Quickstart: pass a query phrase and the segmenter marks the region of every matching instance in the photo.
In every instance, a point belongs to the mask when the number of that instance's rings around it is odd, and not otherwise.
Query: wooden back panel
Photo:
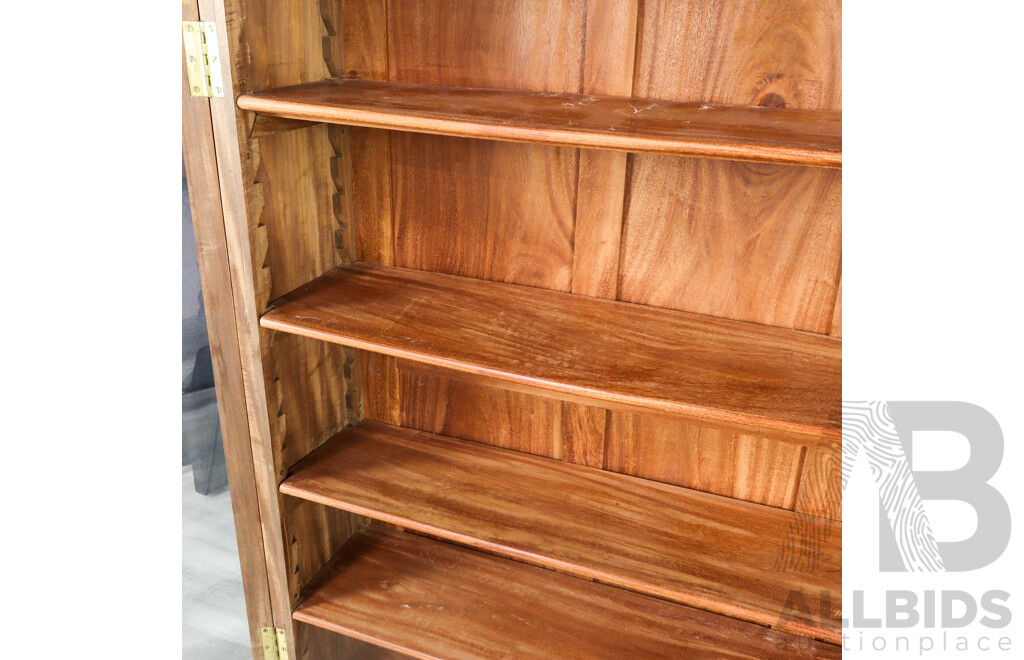
[[[352,128],[353,209],[358,257],[379,263],[560,290],[828,334],[833,332],[841,279],[841,171],[814,168],[604,152]],[[523,0],[495,3],[472,0],[348,0],[344,3],[346,76],[394,81],[547,91],[606,93],[683,100],[841,110],[840,29],[840,0],[749,0],[738,2],[695,0],[569,0],[557,3]],[[801,494],[801,484],[829,484],[828,476],[804,474],[835,454],[778,443],[761,435],[651,415],[616,412],[535,396],[378,356],[364,356],[368,417],[781,507],[839,517],[836,507],[822,505],[823,495]]]

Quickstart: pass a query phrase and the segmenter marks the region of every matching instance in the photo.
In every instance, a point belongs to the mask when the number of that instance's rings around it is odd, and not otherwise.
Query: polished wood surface
[[[358,263],[330,272],[278,300],[260,321],[265,327],[552,390],[699,418],[836,438],[840,431],[841,342],[832,338],[513,285]]]
[[[253,460],[253,453],[247,420],[246,402],[235,314],[232,302],[232,288],[210,99],[190,96],[183,53],[182,100],[182,144],[196,248],[211,357],[214,373],[221,434],[229,487],[252,653],[263,652],[259,630],[261,622],[272,621],[271,597]],[[200,20],[199,9],[195,2],[182,6],[182,20]]]
[[[623,223],[619,284],[619,300],[824,334],[830,332],[840,276],[841,258],[841,171],[646,155],[635,156],[630,173],[630,196]]]
[[[569,292],[572,285],[578,173],[585,172],[581,150],[543,145],[388,131],[390,137],[395,266]],[[543,3],[527,0],[500,2],[466,2],[462,0],[388,0],[387,80],[402,83],[527,90],[542,92],[578,91],[586,74],[577,66],[584,56],[584,16],[590,9],[583,0]],[[547,456],[558,456],[562,446],[553,431],[563,422],[562,404],[540,396],[495,390],[444,377],[424,377],[385,356],[372,380],[381,383],[397,378],[380,419],[426,430],[441,428],[459,437],[489,440]],[[462,414],[476,408],[503,428],[498,434],[479,417]],[[586,150],[603,156],[624,157],[619,151]],[[590,433],[582,442],[596,447],[601,441]],[[567,451],[560,455],[573,459],[581,454]],[[570,412],[581,404],[563,404]]]
[[[807,446],[779,440],[771,436],[745,429],[711,424],[699,424],[687,419],[674,419],[620,411],[609,411],[607,425],[607,440],[603,467],[612,471],[785,509],[794,508],[801,475],[801,466]]]
[[[623,220],[619,299],[626,301],[820,333],[829,335],[839,285],[841,257],[841,171],[810,168],[634,154],[630,156],[628,205]],[[842,111],[841,0],[645,0],[638,23],[633,95],[726,104],[768,106],[827,113]]]
[[[372,528],[350,541],[322,577],[313,585],[294,615],[296,620],[340,632],[420,658],[432,660],[581,658],[840,658],[841,649],[722,616],[563,575],[407,533]]]
[[[791,402],[763,407],[766,420],[782,413],[774,428],[637,407],[596,395],[552,389],[547,382],[507,379],[523,365],[510,360],[497,372],[412,355],[365,351],[258,326],[270,302],[353,260],[622,301],[633,311],[605,319],[605,338],[591,337],[567,354],[547,345],[557,377],[567,382],[597,361],[611,382],[646,381],[632,347],[616,356],[595,349],[636,336],[634,316],[680,312],[794,330],[841,337],[841,147],[833,168],[562,146],[443,135],[264,116],[232,104],[239,94],[341,78],[415,85],[514,91],[512,95],[563,94],[577,100],[591,95],[732,107],[773,117],[801,114],[841,118],[841,0],[503,0],[297,0],[286,5],[268,0],[199,0],[222,34],[228,102],[212,104],[234,309],[273,621],[303,658],[359,657],[350,640],[303,625],[291,631],[291,611],[300,591],[362,522],[341,510],[280,494],[277,485],[292,465],[361,416],[602,469],[787,509],[786,539],[818,539],[820,516],[841,519],[838,433],[792,431]],[[517,296],[480,313],[497,319],[489,326],[473,321],[464,332],[490,329],[519,313]],[[416,306],[437,305],[434,339],[441,336],[441,320],[456,304],[419,289]],[[805,412],[838,395],[838,385],[793,397]],[[777,381],[809,387],[818,379],[795,360]],[[394,339],[393,326],[369,340],[425,342],[430,351],[448,348],[416,333]],[[783,563],[804,566],[821,558],[810,550]],[[496,130],[531,130],[528,116]],[[559,116],[544,115],[555,131],[567,128]],[[710,364],[703,355],[675,370]],[[586,139],[607,139],[600,127]],[[710,371],[732,369],[719,360]],[[707,393],[721,406],[721,390]]]
[[[332,176],[332,161],[336,153],[324,124],[293,130],[253,134],[254,116],[221,99],[211,102],[227,244],[230,276],[248,418],[247,422],[266,559],[272,615],[259,623],[284,629],[291,649],[302,649],[306,644],[293,628],[291,614],[299,592],[360,524],[356,516],[339,510],[289,511],[282,504],[278,486],[289,466],[349,422],[349,384],[345,371],[348,357],[344,348],[298,337],[291,338],[259,328],[258,320],[270,300],[344,261],[335,238],[339,228],[332,199],[338,190]],[[221,41],[226,101],[254,89],[322,80],[326,68],[321,7],[317,0],[301,0],[285,7],[273,0],[199,0],[203,20],[216,21]],[[345,658],[340,641],[337,648],[318,657]]]
[[[796,516],[789,512],[484,445],[372,422],[346,429],[298,465],[281,487],[283,493],[333,506],[513,558],[781,629],[835,642],[839,635],[841,525],[822,520],[827,535],[820,547],[786,535]],[[785,602],[792,592],[800,594],[814,616],[796,612],[784,618]],[[787,555],[818,558],[794,570],[776,571],[775,565]],[[826,610],[824,620],[817,616],[820,608]]]
[[[673,415],[609,409],[587,404],[580,398],[408,360],[397,360],[401,408],[398,425],[566,461],[781,508],[794,509],[806,453],[820,447],[793,443],[793,435],[728,424],[705,422]],[[823,439],[820,449],[839,455],[838,444]],[[558,398],[564,399],[560,418]]]
[[[590,94],[548,93],[335,79],[314,83],[273,89],[239,97],[241,109],[284,118],[447,135],[612,150],[834,167],[842,167],[842,114],[835,112],[724,105]]]
[[[356,214],[356,227],[367,227],[365,261],[610,298],[816,332],[827,327],[839,263],[839,170],[557,147],[360,128],[347,129],[390,136],[390,141],[367,151],[380,156],[368,164],[354,159],[355,189],[390,203],[391,216]],[[454,0],[388,0],[386,24],[354,15],[345,32],[354,42],[346,77],[446,86],[650,97],[685,101],[839,111],[838,0],[772,0],[566,0],[562,2]],[[483,405],[504,430],[495,436],[527,450],[593,466],[620,467],[637,474],[660,475],[701,489],[784,507],[793,501],[793,484],[801,476],[799,451],[773,459],[779,444],[769,439],[654,418],[639,421],[665,442],[647,443],[636,434],[617,432],[633,425],[607,421],[607,410],[565,403],[561,415],[543,397],[488,391],[443,377],[424,379],[397,366],[390,356],[371,355],[367,392],[380,404],[367,411],[369,417],[475,439],[484,437],[485,422],[459,412]],[[536,438],[531,428],[556,428],[561,421],[562,434]],[[345,6],[384,5],[383,0],[362,0]]]

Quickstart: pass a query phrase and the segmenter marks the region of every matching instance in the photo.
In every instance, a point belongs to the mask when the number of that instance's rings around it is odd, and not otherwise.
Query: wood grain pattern
[[[619,296],[624,300],[828,334],[839,280],[841,220],[841,174],[820,169],[669,158],[639,154],[631,157],[630,195],[624,230]],[[687,101],[779,107],[827,112],[841,110],[841,3],[837,0],[679,0],[645,0],[641,7],[633,94]]]
[[[561,402],[524,393],[484,386],[470,381],[454,378],[449,374],[421,369],[416,362],[398,360],[402,407],[401,426],[553,458],[560,458],[562,450]],[[576,403],[572,408],[585,407]]]
[[[575,197],[577,153],[571,150],[497,143],[433,136],[398,134],[392,135],[393,191],[397,240],[396,266],[568,291],[572,276],[573,201]]]
[[[295,618],[424,659],[547,658],[721,658],[725,652],[731,658],[840,658],[840,647],[807,640],[702,611],[527,566],[449,544],[398,532],[372,529],[351,541],[295,613]]]
[[[839,112],[740,106],[589,94],[525,92],[509,90],[388,83],[347,80],[330,80],[322,82],[267,90],[239,98],[239,106],[245,110],[292,119],[455,136],[644,153],[681,155],[838,168],[842,165],[841,116]]]
[[[620,260],[619,295],[622,300],[828,334],[840,274],[841,172],[813,168],[631,154]],[[835,0],[641,0],[632,95],[689,101],[841,112],[841,1]],[[766,463],[763,448],[781,446],[752,441],[736,442],[750,433],[726,429],[681,428],[678,423],[621,415],[613,423],[618,432],[607,439],[608,467],[780,505],[790,505],[794,483],[800,480],[800,464],[792,454],[778,457],[773,469]]]
[[[786,540],[799,546],[800,538],[787,539],[786,533],[795,513],[774,509],[483,445],[370,422],[344,431],[296,466],[281,488],[283,493],[334,506],[502,555],[769,626],[835,642],[840,634],[839,621],[830,610],[820,619],[816,607],[839,598],[842,532],[834,523],[828,548],[833,560],[811,570],[773,571]],[[796,613],[793,619],[781,618],[789,593],[800,592],[816,616]]]
[[[343,636],[329,629],[296,621],[296,633],[301,645],[295,652],[297,660],[337,660],[341,658],[352,658],[356,660],[403,660],[409,658],[406,655],[350,637]],[[263,660],[262,651],[257,660]]]
[[[398,82],[435,84],[459,87],[484,87],[556,92],[577,90],[579,86],[585,0],[568,0],[557,3],[543,3],[532,0],[507,0],[501,3],[458,0],[388,0],[389,79]]]
[[[600,150],[580,150],[573,249],[572,293],[611,299],[616,299],[617,291],[621,230],[626,184],[627,157],[625,153]],[[636,0],[588,0],[586,10],[582,92],[586,94],[604,94],[629,96],[632,84],[638,6]],[[566,461],[599,468],[604,464],[607,412],[600,408],[565,402],[563,406],[562,455]]]
[[[794,509],[805,448],[791,443],[781,443],[761,434],[686,420],[673,420],[651,415],[610,411],[609,416],[606,453],[603,467],[612,471],[785,509]]]
[[[394,132],[392,153],[398,266],[563,290],[568,290],[571,282],[572,240],[577,161],[577,152],[573,150]],[[491,3],[444,0],[397,0],[388,3],[389,65],[391,85],[421,85],[499,87],[545,92],[576,90],[580,83],[583,7],[581,0],[545,5],[527,0]]]
[[[831,335],[842,338],[842,282],[840,278],[839,287],[831,327]]]
[[[318,527],[285,520],[277,489],[289,448],[299,457],[346,423],[346,387],[336,385],[344,381],[345,355],[310,343],[300,345],[285,341],[273,349],[268,346],[270,333],[259,328],[258,319],[277,287],[314,277],[318,268],[337,266],[333,196],[336,191],[331,172],[332,145],[322,126],[249,137],[253,117],[228,103],[211,103],[234,307],[261,526],[263,534],[272,617],[260,623],[285,629],[290,648],[300,648],[290,618],[296,577],[291,567],[320,553],[326,557],[343,544],[348,514],[336,510],[326,514],[335,524]],[[203,19],[216,21],[230,66],[222,67],[227,100],[255,88],[321,80],[327,72],[321,37],[325,31],[319,3],[313,0],[291,3],[287,8],[260,0],[199,0]],[[315,368],[306,386],[319,395],[303,400],[289,384],[310,366]],[[285,543],[285,527],[304,541],[294,547]],[[287,436],[289,424],[292,430],[316,429],[312,434]]]
[[[387,131],[357,127],[347,127],[350,167],[349,195],[353,221],[355,259],[392,266],[395,262],[395,238],[392,203],[391,153],[391,135]],[[346,0],[340,4],[342,41],[345,77],[354,79],[387,80],[387,13],[385,0]],[[391,423],[400,423],[397,372],[393,357],[357,351],[360,368],[363,414],[370,418]]]
[[[573,239],[578,160],[577,150],[544,146],[392,132],[392,168],[396,233],[396,265],[565,291],[572,285]],[[397,0],[388,3],[388,75],[391,82],[455,86],[500,87],[541,92],[579,91],[584,3],[580,0],[556,3],[514,0],[499,3],[444,0]],[[465,382],[440,387],[448,378],[430,379],[404,368],[401,376],[400,405],[404,418],[414,425],[443,416],[451,434],[460,429],[473,438],[482,437],[463,416],[450,414],[452,407],[496,404],[496,417],[510,425],[500,437],[525,439],[532,429],[558,427],[562,413],[551,402],[535,396],[508,396],[492,389],[471,387]],[[517,444],[517,448],[550,456],[559,451],[555,437],[545,435]]]
[[[629,202],[623,234],[619,294],[620,300],[827,334],[831,325],[841,259],[841,175],[829,170],[659,157],[635,158],[632,163]]]
[[[390,135],[384,131],[361,128],[349,128],[352,163],[352,189],[354,217],[359,218],[356,224],[357,238],[356,259],[389,265],[394,263],[394,238],[391,202]],[[341,5],[345,77],[353,79],[386,81],[388,77],[386,1],[382,0],[345,0]]]
[[[506,284],[357,263],[330,272],[275,302],[275,307],[261,318],[262,326],[551,390],[695,417],[831,438],[839,437],[839,389],[841,381],[841,344],[832,338]]]
[[[637,51],[637,63],[633,95],[714,103],[840,111],[842,106],[841,0],[642,0]]]
[[[370,524],[368,519],[309,501],[283,496],[281,504],[284,532],[288,550],[286,557],[289,573],[293,576],[289,585],[293,604],[300,602],[302,589],[314,579],[338,550],[340,546],[329,541],[335,539],[347,539]],[[311,529],[318,531],[315,536],[310,534]]]
[[[187,88],[183,53],[182,102],[182,143],[203,299],[215,381],[221,434],[228,477],[251,646],[255,655],[262,645],[259,630],[261,622],[273,620],[267,569],[249,430],[242,370],[232,297],[232,290],[210,103],[209,99],[192,97]],[[199,10],[194,2],[183,6],[183,20],[199,20]]]
[[[816,449],[808,448],[800,479],[800,486],[794,509],[798,512],[840,521],[842,520],[842,460],[841,451],[831,447],[822,447]]]
[[[563,402],[562,407],[561,451],[560,456],[565,462],[601,469],[605,462],[605,454],[608,411],[600,407],[577,403]]]

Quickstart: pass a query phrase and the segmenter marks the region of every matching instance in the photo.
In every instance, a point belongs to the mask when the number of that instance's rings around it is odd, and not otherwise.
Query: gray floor
[[[183,660],[243,660],[252,658],[230,499],[227,491],[214,495],[202,495],[195,491],[191,466],[184,466],[182,478],[182,618]]]

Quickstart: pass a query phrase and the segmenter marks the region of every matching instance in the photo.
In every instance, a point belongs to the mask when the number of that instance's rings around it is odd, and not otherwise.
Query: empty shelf
[[[485,445],[373,422],[366,422],[341,432],[295,466],[280,488],[282,493],[350,511],[497,554],[781,630],[836,643],[840,640],[842,524],[822,519],[813,523],[787,511]],[[800,607],[786,606],[791,597]]]
[[[521,286],[362,263],[333,270],[277,300],[260,321],[264,327],[356,347],[605,404],[625,406],[800,435],[793,442],[817,444],[820,437],[835,442],[841,437],[841,340],[803,332]]]
[[[434,659],[535,658],[721,658],[726,649],[730,658],[840,658],[841,649],[732,619],[548,571],[407,533],[371,528],[351,540],[312,586],[295,612],[294,619],[367,641],[417,658]]]
[[[431,85],[335,79],[242,95],[237,101],[240,108],[275,117],[447,135],[589,148],[808,165],[839,168],[842,162],[842,125],[841,112],[720,105],[610,96],[448,87]]]

